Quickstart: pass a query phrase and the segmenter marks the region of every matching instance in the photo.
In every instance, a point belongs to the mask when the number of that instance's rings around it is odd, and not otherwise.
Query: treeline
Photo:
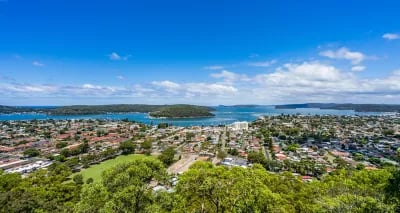
[[[154,117],[159,117],[178,118],[199,117],[206,117],[215,116],[210,111],[214,110],[213,109],[209,107],[200,106],[186,105],[172,105],[174,106],[169,106],[163,107],[159,110],[154,112],[150,112],[150,115]]]
[[[131,112],[148,113],[153,113],[152,116],[157,117],[185,117],[208,116],[213,116],[213,114],[209,112],[215,110],[210,107],[190,105],[156,105],[134,104],[116,104],[114,105],[78,105],[55,107],[24,107],[4,106],[0,106],[0,113],[6,114],[13,113],[32,112],[36,112],[45,113],[53,115],[87,115],[94,114],[117,113],[127,113]]]
[[[19,107],[15,106],[8,106],[0,105],[0,114],[20,113],[37,112],[46,112],[55,108],[56,107],[33,107],[23,106]]]
[[[347,110],[353,110],[357,112],[400,112],[400,105],[380,104],[346,104],[324,103],[306,103],[304,104],[298,104],[276,105],[275,108],[278,109],[286,109],[307,108],[313,108],[326,109]]]
[[[221,166],[216,166],[207,162],[197,162],[186,172],[179,177],[179,181],[173,190],[155,190],[151,187],[156,183],[168,187],[172,185],[163,163],[152,157],[143,157],[118,165],[102,174],[102,181],[93,183],[89,181],[86,185],[80,178],[67,179],[71,174],[70,168],[62,164],[55,164],[46,170],[39,170],[24,178],[17,174],[5,174],[0,172],[0,212],[154,212],[214,212],[218,213],[229,212],[379,212],[398,212],[400,208],[400,171],[393,168],[382,169],[373,171],[345,169],[335,171],[309,183],[305,183],[299,178],[289,173],[273,174],[268,172],[258,164],[246,169],[240,167],[228,168]]]

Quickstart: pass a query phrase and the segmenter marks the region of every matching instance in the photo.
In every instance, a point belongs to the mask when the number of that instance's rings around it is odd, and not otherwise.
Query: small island
[[[150,112],[150,116],[158,118],[192,118],[207,117],[211,117],[216,116],[210,112],[214,110],[215,109],[208,107],[203,106],[185,105],[174,105],[170,106],[163,107],[159,110],[154,112]]]

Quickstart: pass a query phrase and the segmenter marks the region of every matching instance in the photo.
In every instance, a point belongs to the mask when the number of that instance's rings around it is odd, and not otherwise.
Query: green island
[[[209,107],[200,106],[186,105],[174,105],[172,106],[168,106],[160,108],[160,110],[154,112],[150,112],[150,116],[155,117],[177,118],[183,118],[202,117],[211,117],[215,115],[210,112],[210,111],[214,110],[213,109]]]

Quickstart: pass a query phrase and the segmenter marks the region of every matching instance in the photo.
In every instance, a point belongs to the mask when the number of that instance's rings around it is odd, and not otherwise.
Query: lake
[[[310,108],[298,109],[277,109],[273,106],[215,106],[216,111],[212,112],[217,116],[208,118],[196,118],[174,119],[170,119],[150,118],[147,113],[115,113],[109,114],[87,115],[79,115],[57,116],[44,114],[32,113],[10,114],[0,114],[0,120],[22,120],[45,119],[53,119],[57,120],[72,119],[107,119],[118,120],[128,118],[128,119],[148,124],[156,124],[165,122],[170,123],[176,126],[191,126],[210,125],[229,124],[238,121],[253,121],[261,116],[268,116],[284,114],[293,114],[316,115],[382,115],[388,113],[367,112],[356,112],[352,110],[334,110]]]

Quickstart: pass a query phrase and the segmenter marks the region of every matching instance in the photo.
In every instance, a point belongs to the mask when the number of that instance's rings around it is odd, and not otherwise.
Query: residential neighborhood
[[[343,167],[362,168],[373,170],[388,165],[398,166],[400,150],[400,115],[369,116],[307,115],[277,115],[261,117],[253,122],[235,122],[230,125],[181,127],[163,123],[156,125],[147,125],[127,120],[106,120],[102,119],[6,121],[0,122],[0,168],[9,173],[17,172],[22,174],[26,174],[41,168],[45,168],[55,162],[64,162],[75,171],[79,171],[122,154],[121,144],[128,143],[134,146],[134,153],[157,156],[169,148],[175,149],[175,156],[172,164],[168,169],[169,173],[178,175],[189,169],[192,164],[197,161],[208,161],[218,165],[223,165],[229,167],[238,166],[246,168],[256,163],[262,164],[267,170],[274,173],[288,171],[295,175],[301,175],[304,181],[309,181],[322,175]]]

